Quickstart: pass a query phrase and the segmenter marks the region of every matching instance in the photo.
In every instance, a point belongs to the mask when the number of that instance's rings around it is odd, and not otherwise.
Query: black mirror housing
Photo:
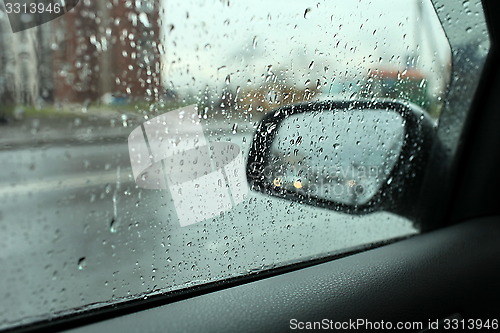
[[[267,114],[260,123],[257,128],[250,148],[246,171],[247,179],[251,189],[269,195],[350,214],[364,214],[382,210],[389,211],[411,218],[415,201],[418,197],[426,163],[435,139],[435,123],[422,109],[410,103],[391,100],[352,100],[350,101],[331,101],[311,102],[281,107]],[[330,196],[305,191],[301,188],[303,183],[293,183],[297,188],[282,186],[282,180],[276,177],[273,182],[273,172],[278,169],[283,170],[286,166],[272,163],[278,161],[273,156],[278,138],[286,129],[284,124],[292,117],[299,115],[304,119],[311,119],[319,114],[325,115],[338,114],[351,115],[356,111],[365,113],[376,111],[382,116],[386,112],[396,113],[401,120],[403,131],[398,154],[381,151],[394,159],[393,166],[384,176],[378,188],[373,191],[373,195],[362,200],[339,200]],[[369,143],[372,128],[377,128],[373,116],[369,123],[364,122],[362,127]],[[356,181],[348,180],[353,187],[352,193],[356,192]],[[370,154],[375,155],[381,153],[380,146],[377,151]],[[314,142],[315,146],[319,145],[322,152],[321,143]],[[344,154],[344,158],[349,159],[349,155]],[[349,125],[353,122],[349,116]]]

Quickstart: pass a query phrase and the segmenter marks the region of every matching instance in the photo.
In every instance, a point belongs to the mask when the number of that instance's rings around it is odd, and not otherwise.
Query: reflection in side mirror
[[[271,195],[350,213],[364,213],[384,209],[396,211],[406,210],[409,203],[400,201],[415,194],[424,161],[427,157],[434,132],[433,122],[416,106],[390,101],[349,101],[345,102],[320,102],[295,105],[278,109],[271,113],[260,123],[251,146],[247,168],[247,177],[252,189]]]
[[[362,205],[367,203],[378,191],[383,183],[387,181],[400,153],[404,137],[404,120],[399,113],[378,109],[348,111],[303,113],[292,115],[283,121],[272,143],[269,158],[269,172],[265,175],[268,182],[306,196],[353,205]]]

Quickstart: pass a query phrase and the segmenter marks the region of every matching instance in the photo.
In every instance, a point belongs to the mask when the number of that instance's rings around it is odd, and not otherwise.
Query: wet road
[[[47,145],[42,147],[4,150],[0,152],[3,170],[0,176],[0,275],[3,281],[0,292],[5,308],[0,310],[0,328],[47,317],[51,313],[68,310],[95,303],[116,302],[127,298],[186,287],[326,254],[347,248],[415,232],[409,221],[385,212],[359,217],[351,216],[249,192],[247,198],[227,212],[186,227],[180,227],[171,195],[168,190],[149,190],[138,188],[133,180],[126,138],[121,142],[97,144]],[[240,146],[242,155],[246,156],[252,136],[250,132],[210,135],[211,141],[230,141]],[[207,200],[215,194],[207,188]]]

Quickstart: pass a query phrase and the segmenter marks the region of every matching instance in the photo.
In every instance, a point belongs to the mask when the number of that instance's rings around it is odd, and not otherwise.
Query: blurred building
[[[39,93],[39,77],[37,53],[37,30],[26,30],[13,34],[10,24],[16,22],[10,22],[5,12],[0,6],[0,109],[0,117],[8,111],[2,108],[10,108],[17,104],[30,104],[35,103]],[[14,16],[13,20],[19,18]]]
[[[158,97],[160,84],[160,74],[159,43],[160,37],[159,20],[159,2],[151,0],[126,1],[122,0],[110,1],[80,1],[77,6],[60,18],[53,21],[52,65],[54,81],[53,90],[50,94],[55,102],[73,103],[121,100],[153,100]]]
[[[383,98],[400,99],[412,102],[427,110],[429,109],[431,103],[430,96],[428,89],[428,81],[425,75],[418,70],[410,67],[403,70],[399,70],[394,68],[376,69],[369,71],[366,81],[360,92],[360,96],[364,98]]]
[[[221,109],[226,109],[231,108],[245,114],[251,114],[254,118],[259,119],[267,113],[272,110],[286,105],[299,103],[309,101],[314,99],[318,93],[317,87],[305,87],[305,88],[284,84],[286,83],[265,83],[258,87],[243,90],[238,94],[225,92],[217,104]]]

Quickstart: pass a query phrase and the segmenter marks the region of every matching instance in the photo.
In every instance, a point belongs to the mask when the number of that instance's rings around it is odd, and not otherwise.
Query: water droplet
[[[123,127],[128,127],[128,116],[126,114],[122,114],[121,116],[122,124]]]
[[[254,36],[253,39],[252,43],[252,47],[255,49],[257,46],[257,36]]]
[[[117,226],[116,219],[113,217],[110,223],[110,232],[115,233],[117,232]]]
[[[86,263],[86,259],[85,257],[81,257],[80,259],[79,257],[78,264],[78,269],[81,270],[85,269],[87,265]]]
[[[308,19],[308,14],[310,13],[311,9],[312,8],[306,8],[304,12],[304,18],[307,19]]]

